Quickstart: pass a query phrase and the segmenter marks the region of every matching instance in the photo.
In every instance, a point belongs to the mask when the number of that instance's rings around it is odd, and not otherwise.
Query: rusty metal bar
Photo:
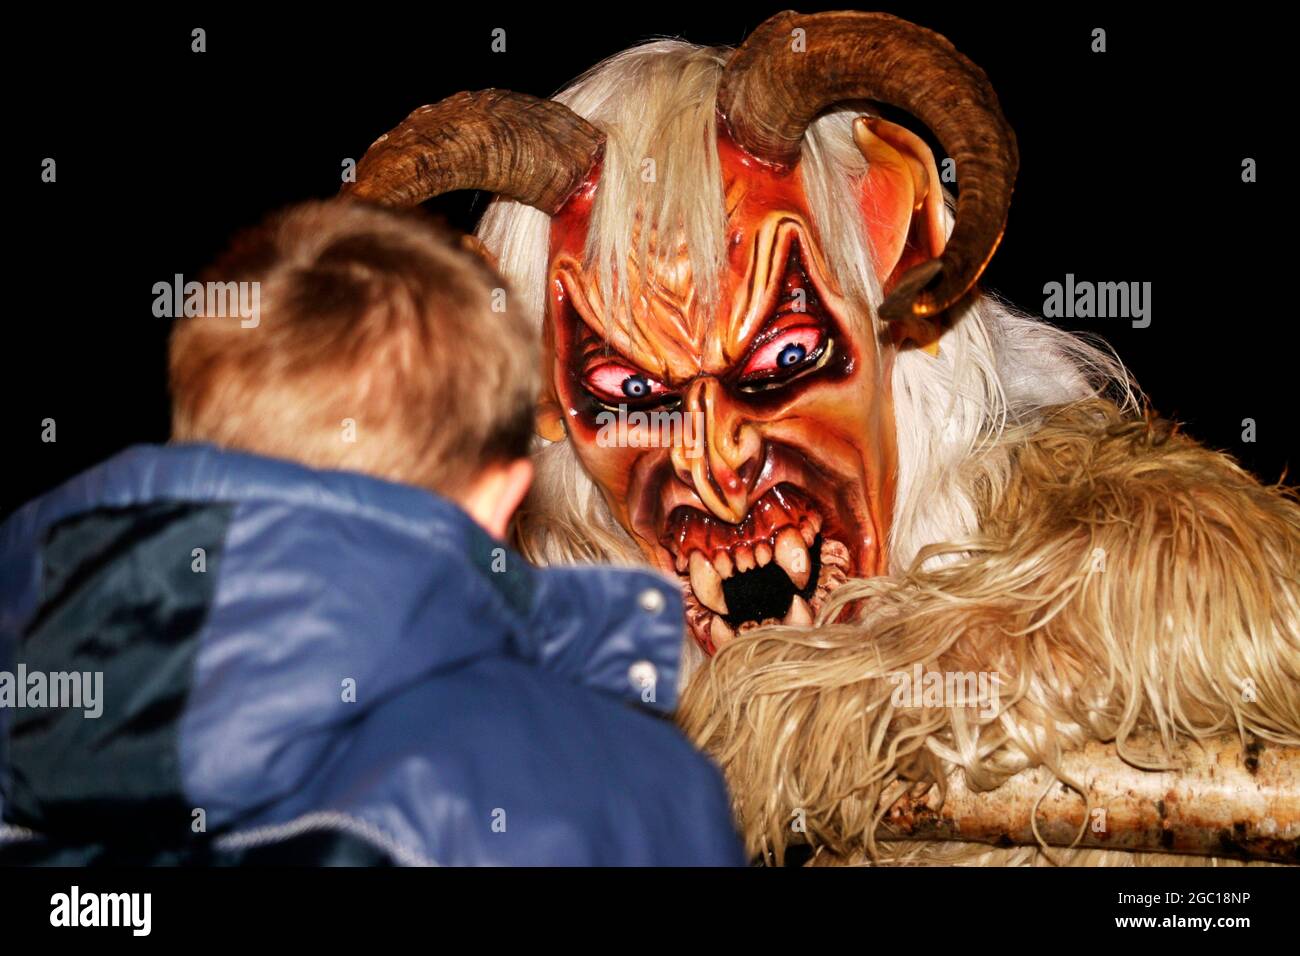
[[[1092,807],[1085,825],[1085,803],[1079,793],[1064,786],[1044,767],[1023,771],[993,791],[971,792],[960,777],[954,779],[941,807],[936,786],[920,796],[906,795],[891,805],[877,835],[882,839],[952,840],[1006,846],[1037,846],[1032,822],[1036,816],[1038,834],[1048,846],[1071,846],[1300,863],[1300,750],[1253,740],[1244,747],[1236,736],[1179,744],[1172,755],[1179,769],[1167,771],[1141,770],[1121,760],[1113,746],[1093,742],[1063,757],[1062,774],[1086,787]],[[1133,740],[1134,752],[1156,752],[1149,741]]]

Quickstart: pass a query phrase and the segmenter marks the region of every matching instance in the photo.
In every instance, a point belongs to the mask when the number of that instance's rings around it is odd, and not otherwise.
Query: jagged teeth
[[[689,561],[690,578],[692,590],[698,600],[718,614],[725,615],[728,611],[722,589],[720,576],[711,562],[699,550],[691,553]]]
[[[731,556],[724,550],[719,550],[715,555],[713,561],[714,568],[722,579],[730,578],[733,573],[733,562]]]
[[[849,550],[846,545],[839,541],[829,538],[824,538],[820,556],[823,563],[835,566],[847,568],[850,562]]]
[[[811,609],[806,601],[801,597],[795,594],[790,608],[784,620],[784,624],[805,626],[813,623],[813,617]]]
[[[726,615],[730,613],[722,586],[723,580],[767,565],[775,560],[799,591],[806,589],[811,579],[811,562],[810,549],[821,529],[822,521],[819,515],[811,514],[801,519],[798,525],[785,525],[771,541],[760,541],[717,550],[710,557],[700,550],[691,551],[688,556],[674,555],[674,565],[679,573],[689,573],[691,592],[702,614]],[[848,546],[835,539],[823,538],[819,545],[822,570],[813,599],[813,607],[818,606],[827,593],[847,579],[852,564]],[[746,622],[754,627],[770,623],[809,624],[815,611],[804,598],[796,597],[783,621]],[[727,633],[734,638],[737,630],[727,627]],[[750,628],[742,624],[741,633]]]
[[[720,648],[728,642],[735,636],[735,632],[723,619],[720,615],[715,615],[712,619],[710,626],[710,639],[715,648]]]
[[[798,529],[789,525],[776,535],[774,554],[777,563],[786,573],[797,589],[802,590],[807,584],[811,567],[807,547]]]

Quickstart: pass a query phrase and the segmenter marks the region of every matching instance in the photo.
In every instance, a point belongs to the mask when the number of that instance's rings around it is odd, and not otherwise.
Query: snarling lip
[[[738,634],[765,624],[810,625],[830,591],[842,584],[853,572],[850,549],[837,535],[820,506],[808,495],[789,483],[780,483],[758,499],[740,524],[725,523],[692,506],[677,506],[669,516],[660,542],[672,556],[676,572],[683,578],[687,620],[698,643],[710,654]]]

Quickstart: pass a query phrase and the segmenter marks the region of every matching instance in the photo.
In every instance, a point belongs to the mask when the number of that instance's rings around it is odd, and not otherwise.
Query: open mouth
[[[828,594],[852,575],[850,548],[836,537],[821,508],[797,488],[785,482],[774,487],[755,502],[741,524],[727,524],[691,506],[678,506],[669,516],[661,543],[671,553],[677,573],[684,579],[686,618],[696,639],[709,654],[738,635],[768,624],[811,625]]]

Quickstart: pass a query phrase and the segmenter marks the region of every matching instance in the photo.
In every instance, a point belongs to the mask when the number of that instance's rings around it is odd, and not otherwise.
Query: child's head
[[[169,358],[174,440],[204,442],[300,462],[316,468],[353,470],[435,491],[461,503],[478,521],[499,537],[532,478],[527,458],[540,372],[537,338],[492,270],[420,216],[340,200],[294,206],[239,237],[203,279],[214,283],[256,283],[258,314],[251,319],[206,315],[180,319],[172,335]]]

